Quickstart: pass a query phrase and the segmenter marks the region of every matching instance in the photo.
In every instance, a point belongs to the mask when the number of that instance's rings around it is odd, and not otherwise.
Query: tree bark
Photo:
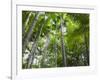
[[[45,24],[41,23],[42,27],[41,25],[40,28],[38,30],[35,40],[33,41],[34,43],[32,46],[31,55],[32,59],[31,57],[29,61],[28,64],[29,62],[28,68],[32,68],[32,64],[34,59],[35,52],[37,45],[36,47],[37,43],[37,42],[42,31],[42,29],[44,25]]]
[[[23,45],[22,50],[24,54],[24,52],[30,38],[32,34],[32,32],[35,27],[39,14],[39,13],[38,11],[35,15],[34,19],[31,26],[30,27],[28,31],[28,33],[23,43]]]
[[[63,58],[62,62],[63,60],[63,65],[64,67],[67,66],[66,61],[66,55],[65,50],[64,41],[63,30],[63,26],[64,28],[62,17],[61,18],[61,43],[62,55],[62,60]]]
[[[25,34],[26,36],[25,29],[27,26],[30,18],[32,14],[32,13],[31,11],[28,15],[28,16],[26,20],[22,27],[23,38],[24,40]]]
[[[57,68],[57,34],[53,35],[55,36],[55,41],[54,48],[55,60],[55,65]],[[56,26],[56,33],[57,31],[57,24]],[[56,23],[56,22],[55,21],[55,23]]]
[[[41,66],[44,67],[45,64],[46,66],[45,61],[46,57],[47,59],[46,55],[47,53],[47,49],[50,43],[50,38],[48,34],[46,36],[46,41],[44,46],[42,50],[43,51],[42,56],[43,54],[42,62]]]
[[[57,68],[57,44],[55,42],[54,46],[54,50],[55,60],[55,65]]]

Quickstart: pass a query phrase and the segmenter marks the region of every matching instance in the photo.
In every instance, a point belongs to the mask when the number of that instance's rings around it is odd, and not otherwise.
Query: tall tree
[[[66,61],[66,55],[65,50],[64,41],[63,30],[64,24],[63,26],[64,23],[62,17],[60,18],[61,20],[61,43],[62,53],[63,65],[66,66],[67,66]]]
[[[35,15],[34,19],[31,26],[29,27],[28,34],[27,33],[26,37],[23,42],[23,46],[22,48],[23,54],[25,50],[29,40],[32,34],[33,29],[34,29],[39,16],[39,12],[38,11]]]
[[[35,51],[37,47],[36,44],[37,46],[37,42],[39,38],[43,28],[45,23],[45,19],[44,17],[41,21],[41,24],[39,28],[38,29],[37,35],[36,36],[33,42],[34,42],[32,46],[31,54],[31,58],[29,60],[28,64],[28,68],[32,68],[32,64],[34,59]],[[44,13],[44,15],[45,15],[45,14]],[[43,23],[44,23],[44,24],[43,25]]]

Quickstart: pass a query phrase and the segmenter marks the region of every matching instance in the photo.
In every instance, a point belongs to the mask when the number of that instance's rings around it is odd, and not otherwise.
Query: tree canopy
[[[23,69],[34,68],[42,68],[61,67],[65,67],[82,66],[89,66],[89,14],[81,13],[77,13],[59,12],[51,12],[27,11],[22,11],[22,67]]]

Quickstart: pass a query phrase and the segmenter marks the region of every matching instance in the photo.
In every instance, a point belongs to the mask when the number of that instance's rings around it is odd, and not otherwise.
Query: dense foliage
[[[23,69],[32,68],[45,68],[56,67],[81,66],[89,66],[89,14],[77,13],[52,12],[47,12],[29,11],[22,11],[22,67]]]

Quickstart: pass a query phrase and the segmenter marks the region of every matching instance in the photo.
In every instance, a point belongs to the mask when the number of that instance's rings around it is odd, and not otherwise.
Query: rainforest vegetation
[[[77,13],[59,12],[53,12],[27,11],[22,11],[22,67],[23,69],[38,68],[46,68],[63,67],[67,67],[84,66],[89,66],[89,14],[83,13]]]

